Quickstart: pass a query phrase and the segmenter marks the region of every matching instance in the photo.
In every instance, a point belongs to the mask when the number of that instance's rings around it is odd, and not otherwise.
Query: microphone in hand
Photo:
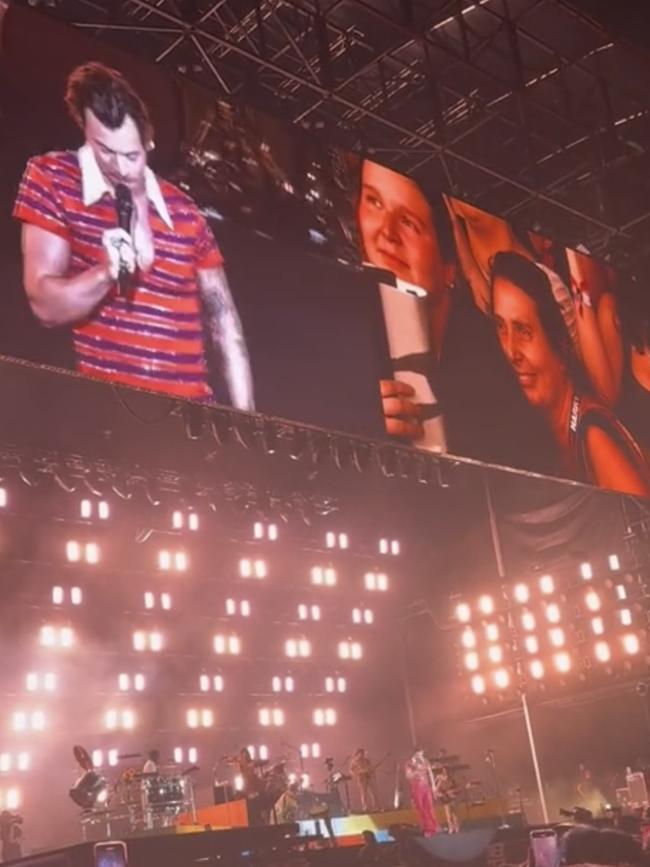
[[[131,193],[128,187],[122,183],[118,183],[115,188],[115,203],[117,218],[118,228],[130,236],[133,213],[133,201]],[[127,297],[130,291],[131,285],[131,273],[126,262],[125,263],[121,257],[119,271],[117,279],[118,293],[119,297]]]

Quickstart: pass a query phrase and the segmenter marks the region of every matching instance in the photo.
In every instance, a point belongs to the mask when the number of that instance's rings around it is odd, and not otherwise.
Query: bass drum
[[[183,806],[187,799],[187,781],[182,777],[154,777],[143,781],[143,789],[147,805],[153,809],[174,808]]]

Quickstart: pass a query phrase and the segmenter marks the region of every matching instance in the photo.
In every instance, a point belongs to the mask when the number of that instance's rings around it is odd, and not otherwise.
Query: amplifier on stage
[[[626,781],[629,794],[629,803],[632,808],[644,807],[648,807],[648,791],[645,776],[643,772],[628,772],[626,775]]]

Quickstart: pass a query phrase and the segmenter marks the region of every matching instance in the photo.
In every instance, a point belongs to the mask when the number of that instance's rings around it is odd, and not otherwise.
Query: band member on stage
[[[362,811],[365,812],[376,811],[380,809],[377,791],[375,769],[365,749],[361,747],[357,747],[352,755],[349,767],[350,772],[356,779],[359,791]]]
[[[142,771],[143,774],[157,774],[159,770],[160,752],[155,749],[148,752],[148,757],[143,766]]]
[[[278,824],[291,823],[297,821],[299,806],[297,797],[299,789],[298,783],[293,781],[277,800],[274,805],[271,815],[271,820],[273,824]]]
[[[416,747],[412,757],[405,763],[405,774],[409,784],[412,802],[418,814],[420,825],[425,836],[433,836],[438,830],[438,823],[435,816],[433,802],[434,782],[430,764],[424,754],[424,750],[420,747]]]
[[[45,327],[71,327],[77,369],[89,375],[182,397],[229,403],[240,409],[253,409],[252,379],[244,334],[224,271],[223,259],[209,227],[195,203],[183,191],[155,175],[146,162],[154,146],[154,133],[146,105],[120,73],[96,62],[75,68],[67,82],[66,105],[86,138],[80,150],[48,153],[29,159],[17,196],[13,215],[24,224],[22,238],[24,285],[33,313]]]
[[[258,765],[252,758],[250,751],[246,748],[242,748],[236,757],[227,757],[227,763],[234,765],[237,769],[242,781],[242,793],[247,800],[248,817],[250,826],[263,824],[263,813],[262,794],[263,784],[258,772]]]
[[[457,785],[446,766],[442,765],[435,765],[433,769],[436,801],[444,807],[448,830],[449,834],[458,833],[460,830],[460,823],[456,809],[456,802],[459,794]]]

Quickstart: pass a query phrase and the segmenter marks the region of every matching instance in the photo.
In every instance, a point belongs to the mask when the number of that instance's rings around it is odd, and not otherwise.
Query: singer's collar
[[[82,193],[84,206],[88,206],[97,203],[105,193],[112,195],[113,191],[103,176],[90,146],[86,143],[78,151],[78,156],[82,179]],[[148,199],[152,202],[158,213],[169,229],[173,231],[173,223],[156,177],[154,172],[147,166],[145,170],[145,188]]]

